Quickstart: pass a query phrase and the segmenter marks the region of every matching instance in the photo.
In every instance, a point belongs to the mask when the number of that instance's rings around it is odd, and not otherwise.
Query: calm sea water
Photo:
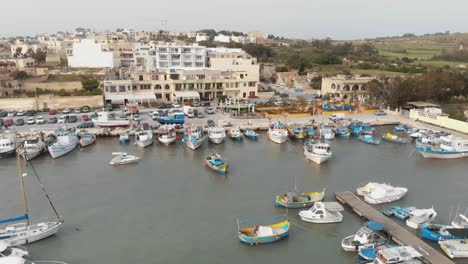
[[[142,150],[132,144],[120,146],[117,138],[100,138],[97,144],[81,151],[77,150],[55,161],[46,155],[32,161],[65,221],[64,228],[55,236],[27,246],[35,259],[62,260],[69,263],[92,264],[101,263],[227,263],[287,263],[292,260],[319,263],[356,263],[356,255],[341,251],[340,242],[343,237],[354,233],[365,222],[346,208],[343,223],[322,225],[302,222],[295,209],[287,211],[294,224],[289,238],[278,243],[254,247],[239,243],[237,236],[237,217],[262,217],[287,212],[274,206],[274,195],[294,189],[294,180],[302,191],[320,191],[323,187],[327,188],[326,201],[334,201],[334,192],[352,190],[368,181],[384,181],[409,188],[409,194],[395,205],[412,205],[422,208],[434,207],[439,214],[438,221],[447,224],[456,207],[468,208],[468,160],[424,160],[414,149],[413,145],[406,146],[385,142],[378,146],[368,145],[356,140],[335,139],[332,146],[334,158],[320,166],[304,159],[302,143],[293,141],[280,145],[270,142],[264,133],[258,141],[235,142],[228,139],[221,145],[206,144],[196,151],[188,150],[181,141],[171,146],[157,144]],[[2,202],[0,218],[21,214],[21,203],[15,159],[0,160],[1,181],[0,196]],[[31,174],[26,179],[29,202],[32,218],[46,217],[53,214]],[[202,162],[208,148],[213,148],[230,162],[230,171],[225,177],[206,168]],[[141,163],[120,167],[110,167],[108,163],[114,151],[124,151],[143,157]],[[392,128],[378,128],[380,133]]]

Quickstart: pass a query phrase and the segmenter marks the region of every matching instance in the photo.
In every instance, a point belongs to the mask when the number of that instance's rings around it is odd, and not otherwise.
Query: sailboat
[[[29,210],[24,185],[24,178],[26,175],[22,170],[22,161],[20,157],[19,151],[17,151],[17,161],[20,180],[20,186],[23,200],[24,214],[20,216],[0,220],[0,224],[13,223],[0,228],[0,240],[8,243],[12,246],[22,245],[31,243],[45,238],[55,234],[59,231],[64,222],[56,210],[49,196],[36,173],[35,175],[41,187],[53,210],[57,218],[52,220],[43,220],[36,222],[32,222],[29,217]],[[34,172],[35,172],[34,167],[32,167]]]

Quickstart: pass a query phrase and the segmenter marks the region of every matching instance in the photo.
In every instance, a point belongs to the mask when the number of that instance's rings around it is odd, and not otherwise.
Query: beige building
[[[246,72],[246,76],[244,78],[251,81],[259,81],[260,67],[256,59],[244,51],[240,49],[216,48],[208,48],[209,67],[216,70],[227,71],[242,71]]]
[[[106,102],[119,104],[131,102],[168,102],[192,100],[207,99],[215,99],[224,96],[241,99],[256,96],[258,92],[258,81],[251,81],[246,78],[246,72],[240,71],[235,72],[231,71],[224,71],[209,69],[199,69],[195,70],[181,70],[170,72],[139,73],[135,72],[124,78],[113,78],[109,76],[104,83],[104,94]]]
[[[349,99],[353,97],[359,100],[367,99],[368,93],[366,90],[366,84],[371,81],[375,79],[375,77],[349,76],[351,75],[338,75],[334,77],[322,77],[321,94],[324,95],[329,94],[338,98],[345,99]]]

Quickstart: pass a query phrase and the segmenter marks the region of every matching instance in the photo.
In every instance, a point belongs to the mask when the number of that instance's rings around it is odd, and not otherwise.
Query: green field
[[[388,45],[376,45],[377,48],[380,55],[387,57],[394,58],[399,58],[406,57],[414,59],[423,60],[429,60],[436,56],[441,54],[442,49],[446,49],[448,50],[457,48],[455,45],[427,44],[407,44],[403,45],[395,44]]]

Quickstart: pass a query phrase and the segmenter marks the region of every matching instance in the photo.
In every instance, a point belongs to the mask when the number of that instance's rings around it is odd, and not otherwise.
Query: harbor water
[[[282,263],[293,261],[316,263],[357,263],[357,254],[342,251],[340,244],[342,238],[355,233],[364,221],[345,206],[343,223],[333,224],[314,224],[302,222],[297,214],[298,210],[278,208],[274,206],[275,195],[294,189],[295,183],[300,191],[319,191],[326,187],[326,201],[334,201],[334,192],[351,190],[370,181],[385,182],[409,188],[408,195],[400,201],[378,207],[384,208],[390,205],[409,205],[424,208],[433,207],[438,213],[437,222],[448,224],[458,207],[464,212],[468,206],[468,159],[440,160],[425,159],[415,151],[413,144],[401,145],[383,141],[379,146],[365,144],[354,138],[350,140],[337,138],[332,143],[333,158],[320,166],[304,158],[303,143],[291,140],[281,145],[270,142],[264,132],[257,141],[233,141],[227,138],[222,145],[213,145],[207,142],[195,151],[189,149],[179,140],[169,147],[158,143],[145,149],[137,148],[134,144],[120,145],[117,138],[99,138],[97,144],[54,160],[45,154],[31,161],[66,223],[57,235],[27,246],[34,259],[59,260],[77,264],[158,263]],[[287,213],[292,222],[290,237],[280,242],[266,245],[252,246],[240,243],[237,236],[237,217],[264,219],[264,223],[272,223],[268,216]],[[15,158],[0,160],[1,181],[0,196],[1,204],[0,219],[23,214]],[[31,169],[27,168],[28,175],[25,179],[31,218],[49,217],[53,214],[32,174]],[[221,175],[203,165],[203,160],[210,147],[223,156],[230,165],[228,175]],[[124,151],[142,158],[139,163],[118,167],[108,165],[112,152]],[[393,127],[379,127],[376,132],[382,134]]]

